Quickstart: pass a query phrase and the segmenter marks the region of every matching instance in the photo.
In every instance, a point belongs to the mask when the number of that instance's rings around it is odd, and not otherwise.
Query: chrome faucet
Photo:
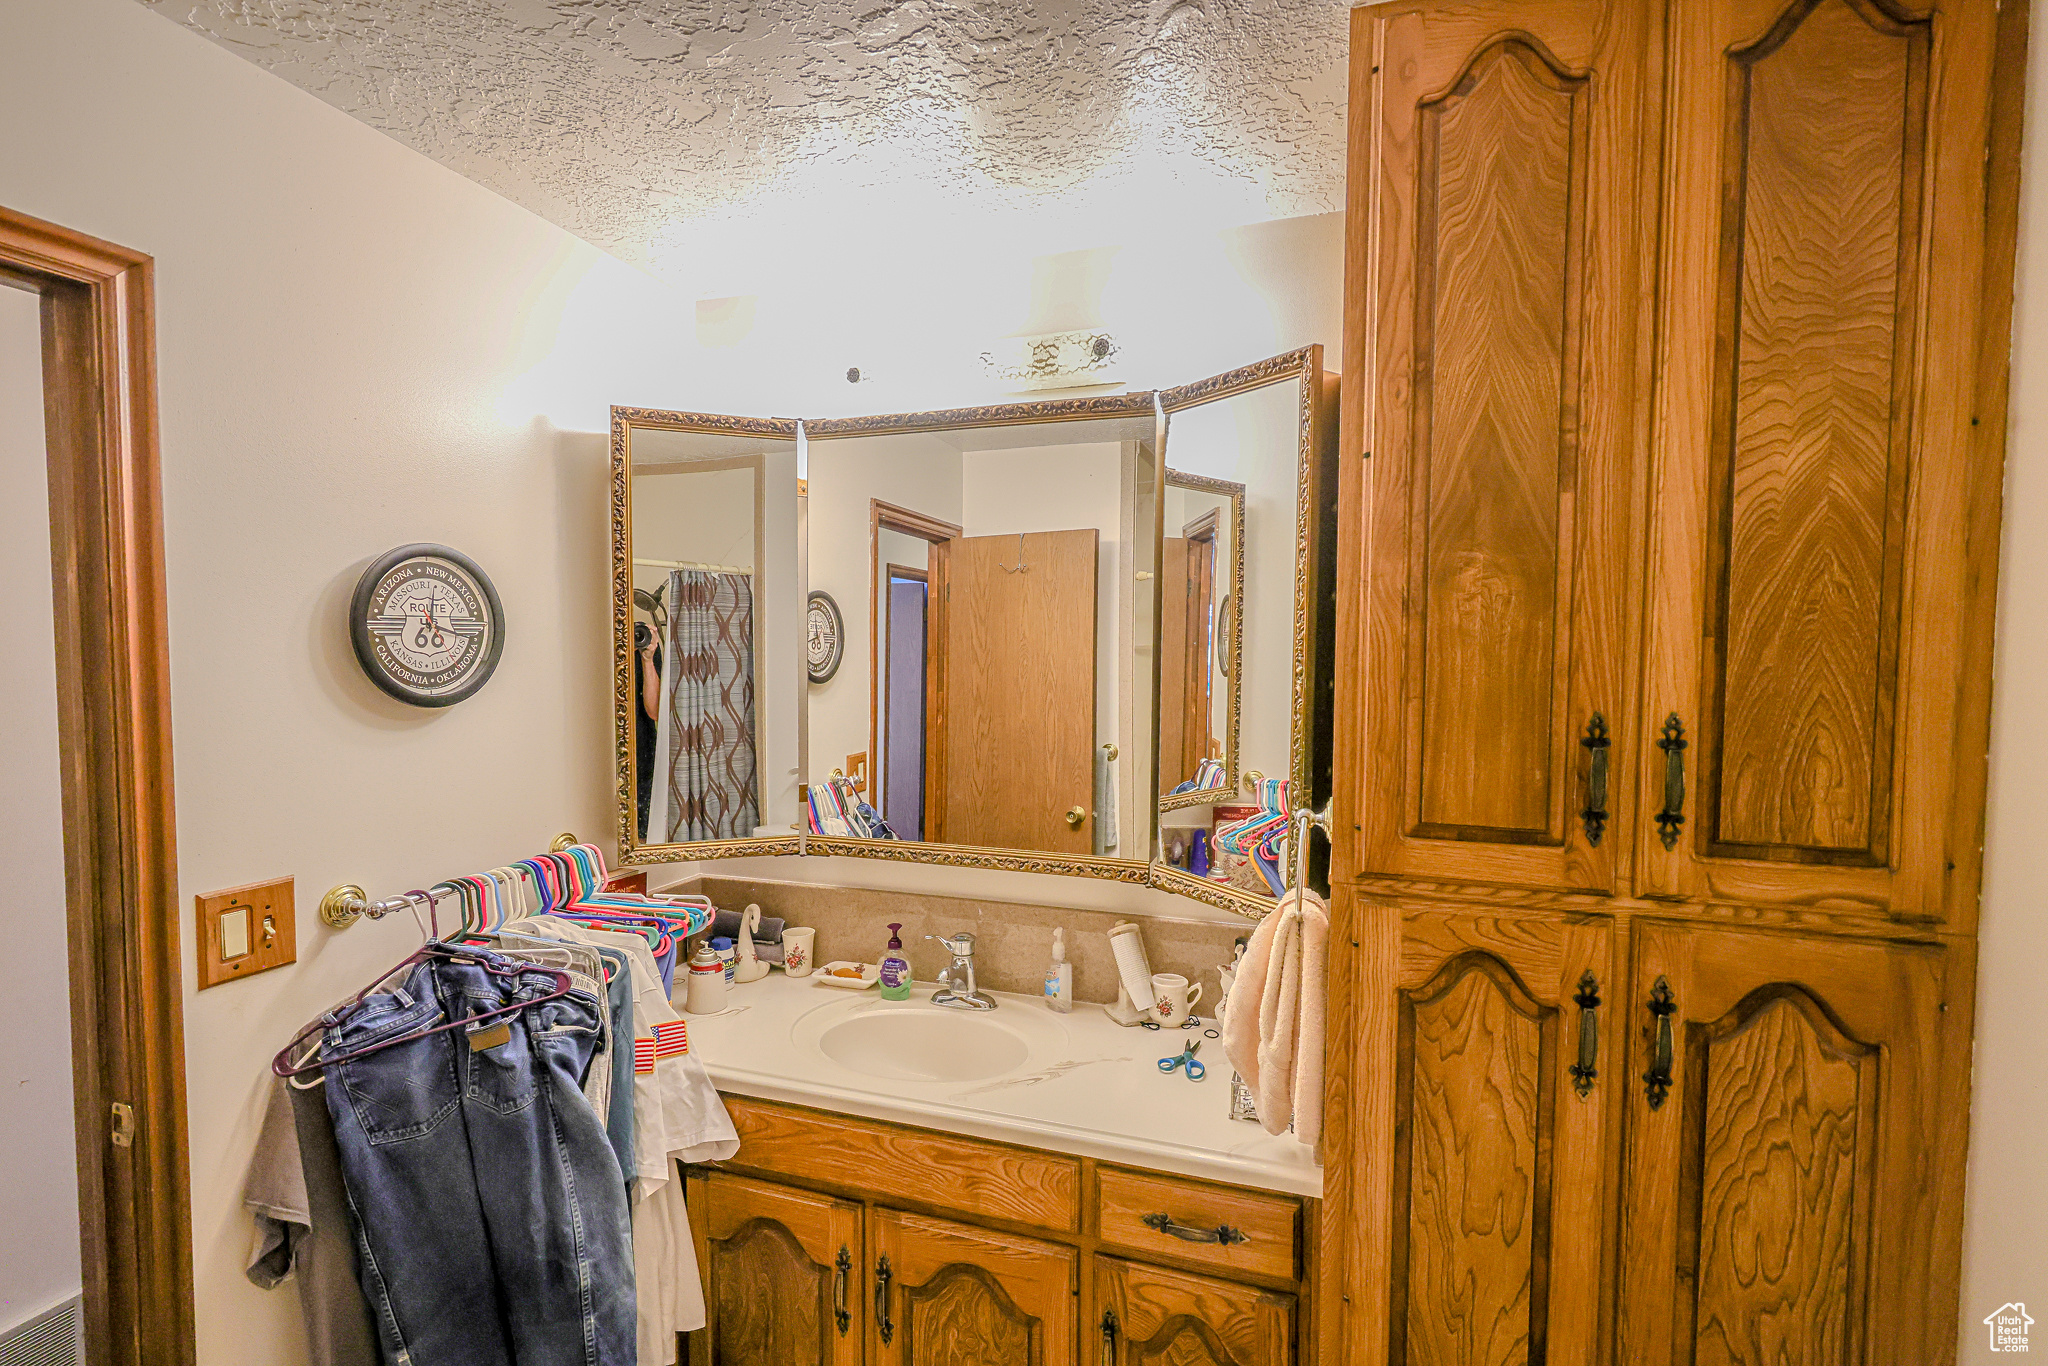
[[[974,1010],[994,1010],[998,1005],[991,997],[976,988],[973,960],[975,937],[970,931],[950,936],[927,935],[926,938],[940,942],[953,956],[952,964],[939,973],[940,988],[931,999],[935,1005]]]

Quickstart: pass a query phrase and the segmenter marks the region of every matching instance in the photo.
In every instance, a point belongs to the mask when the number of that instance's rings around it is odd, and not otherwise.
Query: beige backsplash
[[[890,922],[901,922],[904,947],[918,981],[932,981],[951,956],[923,936],[971,931],[977,936],[975,960],[978,986],[1000,991],[1038,995],[1050,957],[1054,927],[1064,927],[1068,961],[1074,964],[1074,995],[1078,1001],[1108,1003],[1117,996],[1118,979],[1106,932],[1127,918],[1140,925],[1153,972],[1175,972],[1203,984],[1203,998],[1196,1012],[1208,1016],[1219,991],[1217,969],[1231,962],[1236,938],[1247,936],[1253,925],[1118,914],[1035,904],[719,876],[711,874],[660,887],[664,890],[707,895],[719,909],[739,911],[751,902],[761,905],[763,915],[816,929],[815,960],[877,961],[887,945]]]

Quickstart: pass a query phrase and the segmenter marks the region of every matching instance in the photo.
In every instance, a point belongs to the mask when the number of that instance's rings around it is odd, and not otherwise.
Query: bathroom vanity
[[[1107,1366],[1284,1366],[1313,1359],[1317,1223],[1322,1174],[1305,1147],[1226,1116],[1229,1072],[1217,1040],[1204,1040],[1213,1069],[1198,1083],[1156,1066],[1202,1031],[1121,1029],[1087,1003],[1061,1017],[1030,997],[996,993],[997,1010],[973,1014],[931,1005],[925,984],[905,1003],[883,1003],[872,992],[842,993],[777,974],[738,997],[745,1010],[691,1021],[692,1040],[724,1095],[742,1141],[736,1158],[689,1171],[689,1198],[707,1299],[707,1328],[689,1336],[692,1365],[1010,1362]]]

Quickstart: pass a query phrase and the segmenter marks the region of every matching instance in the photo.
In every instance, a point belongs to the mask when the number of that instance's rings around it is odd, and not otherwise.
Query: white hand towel
[[[1301,908],[1290,896],[1268,918],[1276,921],[1259,1009],[1259,1078],[1253,1089],[1261,1125],[1270,1135],[1285,1133],[1293,1118],[1293,1075],[1298,1032],[1301,977]]]
[[[1320,1162],[1323,1113],[1324,1055],[1327,1007],[1327,973],[1329,916],[1326,904],[1312,890],[1304,898],[1301,920],[1301,979],[1298,1036],[1293,1084],[1294,1128],[1296,1139],[1315,1150]]]
[[[1234,1008],[1226,1012],[1222,1029],[1226,1057],[1252,1091],[1262,1128],[1274,1135],[1285,1133],[1292,1122],[1298,1141],[1319,1148],[1323,1115],[1322,1090],[1326,996],[1328,913],[1325,901],[1312,891],[1300,896],[1290,891],[1253,932],[1232,984]]]
[[[1266,972],[1277,922],[1275,914],[1269,913],[1254,929],[1248,939],[1246,949],[1238,961],[1230,992],[1230,1008],[1222,1014],[1222,1031],[1225,1057],[1256,1098],[1260,1074],[1259,1062],[1260,1010]]]

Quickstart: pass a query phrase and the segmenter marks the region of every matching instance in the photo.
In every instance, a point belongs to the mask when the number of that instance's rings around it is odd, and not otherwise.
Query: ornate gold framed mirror
[[[615,727],[620,856],[625,863],[795,853],[800,849],[801,681],[805,606],[802,569],[797,422],[614,407],[611,420],[611,506]]]
[[[1293,883],[1292,849],[1268,839],[1256,855],[1227,849],[1233,831],[1258,828],[1278,793],[1263,777],[1284,778],[1290,808],[1321,808],[1329,793],[1331,693],[1328,678],[1335,633],[1334,600],[1337,376],[1323,371],[1321,347],[1309,347],[1159,394],[1165,415],[1166,504],[1162,517],[1162,600],[1185,603],[1185,625],[1177,635],[1164,611],[1161,638],[1159,821],[1152,885],[1256,918],[1272,908],[1281,887]],[[1218,592],[1206,548],[1196,542],[1212,510],[1218,526],[1234,521],[1234,534],[1216,548],[1231,578],[1228,592]],[[1206,701],[1210,723],[1211,764],[1199,766],[1200,709]],[[1327,865],[1323,849],[1311,850],[1311,880]],[[1178,671],[1168,659],[1176,644],[1183,652]],[[1164,581],[1177,562],[1185,568],[1172,582]]]
[[[1255,918],[1271,908],[1276,890],[1248,857],[1178,867],[1175,851],[1259,809],[1243,782],[1253,770],[1287,775],[1294,804],[1328,799],[1328,650],[1334,637],[1335,384],[1314,346],[1176,389],[814,422],[614,408],[612,422],[614,689],[621,858],[627,864],[765,854],[841,855],[1105,878],[1162,888]],[[834,668],[807,667],[807,603],[829,599]]]
[[[1158,767],[1160,812],[1213,803],[1237,791],[1239,783],[1238,744],[1241,717],[1237,681],[1241,675],[1242,623],[1234,607],[1244,595],[1245,484],[1189,472],[1166,469],[1160,565],[1161,601]]]

